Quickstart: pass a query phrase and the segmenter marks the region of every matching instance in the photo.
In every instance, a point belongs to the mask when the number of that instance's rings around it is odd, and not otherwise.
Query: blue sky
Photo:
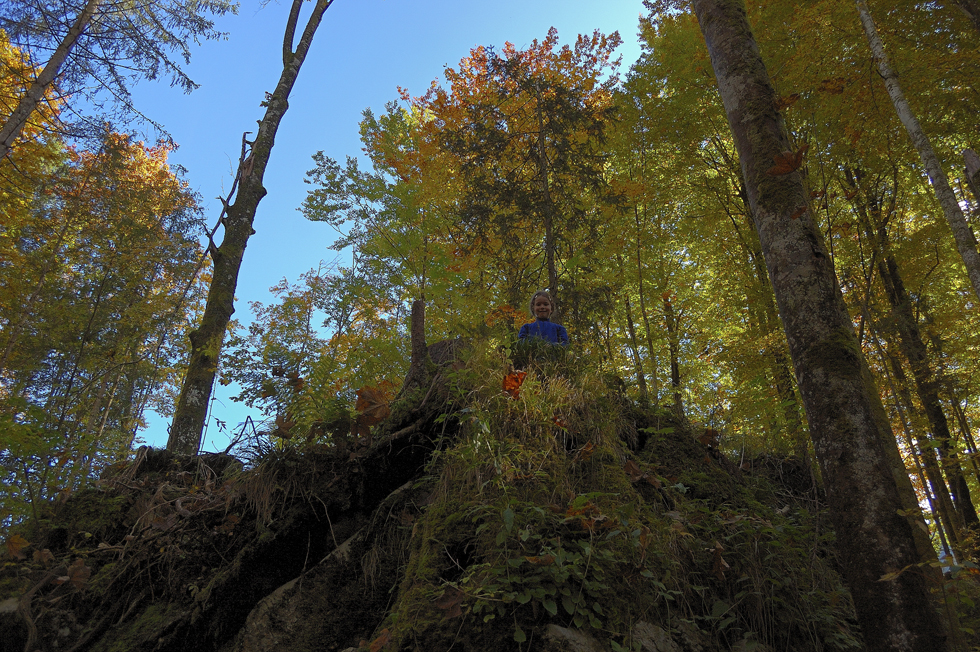
[[[313,167],[311,156],[319,150],[338,160],[361,153],[357,126],[366,107],[381,113],[386,102],[396,99],[399,85],[415,95],[423,94],[433,80],[441,81],[444,66],[454,66],[477,45],[501,46],[508,41],[520,47],[545,37],[550,27],[556,27],[562,43],[573,43],[577,34],[620,31],[624,73],[640,54],[636,36],[642,0],[498,0],[491,2],[473,0],[336,0],[327,11],[290,98],[290,107],[280,128],[265,179],[267,195],[260,204],[239,279],[235,318],[246,323],[250,318],[249,301],[269,301],[269,288],[284,278],[295,282],[300,274],[337,255],[328,249],[334,233],[326,224],[307,222],[297,210],[309,188],[304,182],[305,172]],[[166,128],[179,146],[170,161],[186,168],[188,182],[203,196],[209,224],[214,222],[221,208],[216,196],[227,194],[239,155],[242,132],[255,130],[265,92],[273,90],[281,72],[282,33],[289,6],[288,2],[266,4],[245,1],[237,16],[224,17],[217,22],[229,39],[194,47],[192,63],[185,70],[201,87],[187,95],[165,83],[142,83],[133,90],[136,107]],[[229,400],[229,389],[219,387],[213,415],[233,425],[249,414],[244,407]],[[152,417],[149,429],[139,434],[148,444],[165,446],[167,421]],[[202,448],[207,450],[223,449],[228,442],[211,425]]]

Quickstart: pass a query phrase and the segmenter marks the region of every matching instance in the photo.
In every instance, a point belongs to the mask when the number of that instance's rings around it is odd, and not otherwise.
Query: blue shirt
[[[569,338],[566,330],[563,326],[553,323],[546,319],[539,319],[534,322],[529,323],[522,326],[519,332],[519,339],[524,339],[534,337],[539,337],[553,344],[558,344],[565,346],[569,344]]]

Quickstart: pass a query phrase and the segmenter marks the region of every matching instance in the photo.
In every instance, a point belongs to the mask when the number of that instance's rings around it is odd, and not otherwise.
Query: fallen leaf
[[[441,596],[434,601],[435,606],[444,611],[444,618],[451,619],[462,615],[461,605],[464,597],[463,592],[454,586],[448,586]]]
[[[716,542],[713,554],[713,574],[721,581],[725,581],[725,572],[731,569],[729,565],[723,558],[722,554],[724,551],[724,547],[718,542]]]
[[[595,450],[595,445],[591,442],[587,442],[584,446],[576,451],[574,458],[575,461],[583,461],[589,459],[593,454]]]
[[[632,460],[628,460],[624,466],[624,470],[632,482],[637,482],[643,477],[643,473],[639,466]]]
[[[83,590],[91,575],[91,568],[87,567],[82,559],[78,558],[69,566],[67,576],[72,585],[79,591]]]
[[[23,551],[30,543],[22,536],[18,534],[15,534],[7,538],[6,545],[8,554],[12,557],[19,560],[25,560],[26,556]]]
[[[42,550],[35,550],[33,554],[33,559],[35,563],[40,563],[46,566],[48,566],[55,558],[49,549],[46,548]]]
[[[370,652],[379,652],[391,642],[391,634],[388,628],[384,628],[377,639],[373,640],[370,646]]]

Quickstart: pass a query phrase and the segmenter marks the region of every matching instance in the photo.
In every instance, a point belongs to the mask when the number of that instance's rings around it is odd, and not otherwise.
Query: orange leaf
[[[529,562],[534,565],[543,566],[547,566],[552,564],[555,560],[555,555],[550,555],[538,556],[526,556],[525,559]]]
[[[519,398],[519,390],[528,372],[518,371],[505,376],[503,380],[503,390],[509,394],[512,398],[517,399]]]
[[[584,446],[576,451],[574,458],[575,461],[583,461],[589,459],[593,454],[595,450],[595,445],[591,442],[587,442]]]
[[[791,215],[791,219],[797,219],[806,213],[808,209],[806,206],[803,206],[798,209]]]
[[[785,151],[780,154],[772,157],[776,164],[766,172],[771,176],[779,176],[788,174],[795,171],[801,167],[804,155],[808,148],[808,144],[804,144],[795,152]]]
[[[373,641],[370,646],[370,652],[379,652],[391,642],[391,632],[386,628],[383,629],[378,638]]]

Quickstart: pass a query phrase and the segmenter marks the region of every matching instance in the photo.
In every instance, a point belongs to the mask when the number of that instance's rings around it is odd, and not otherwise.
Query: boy
[[[548,291],[537,291],[531,299],[529,306],[530,312],[535,321],[522,326],[519,332],[519,339],[522,340],[537,337],[556,345],[567,346],[570,341],[566,330],[563,326],[551,322],[550,318],[554,310],[554,302]]]

